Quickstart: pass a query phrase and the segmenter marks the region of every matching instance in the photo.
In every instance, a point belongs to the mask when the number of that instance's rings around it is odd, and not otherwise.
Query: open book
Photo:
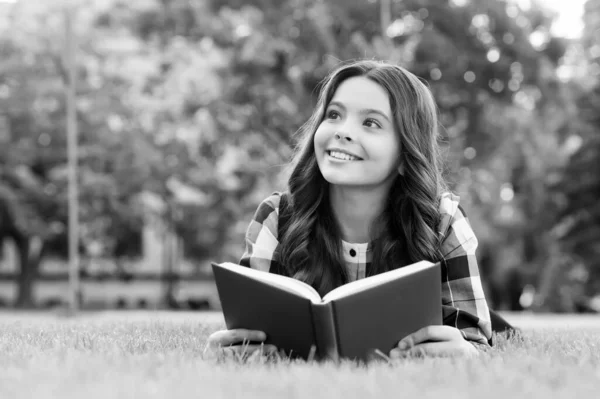
[[[423,261],[349,283],[332,290],[322,298],[314,288],[296,279],[253,269],[230,263],[211,263],[227,329],[242,328],[263,331],[267,334],[266,344],[272,344],[287,352],[308,358],[314,345],[317,359],[336,359],[343,358],[368,360],[377,349],[386,354],[405,336],[423,327],[442,324],[441,289],[441,273],[439,263]]]

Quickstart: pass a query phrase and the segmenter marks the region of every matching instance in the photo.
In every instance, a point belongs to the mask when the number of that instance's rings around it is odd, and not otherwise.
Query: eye
[[[370,128],[377,127],[377,128],[381,128],[382,127],[380,123],[376,120],[372,118],[367,118],[364,123],[364,125]]]
[[[334,110],[329,110],[326,115],[327,119],[337,119],[341,117],[340,113]]]

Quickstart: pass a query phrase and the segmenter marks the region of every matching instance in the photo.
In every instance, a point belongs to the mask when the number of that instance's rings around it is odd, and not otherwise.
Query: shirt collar
[[[345,252],[350,251],[348,250],[353,249],[356,251],[360,253],[364,253],[370,251],[372,246],[371,243],[350,243],[346,241],[342,240],[343,250],[344,248]]]

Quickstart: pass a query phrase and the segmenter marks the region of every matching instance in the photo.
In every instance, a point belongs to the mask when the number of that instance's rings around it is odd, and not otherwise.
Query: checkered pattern
[[[478,241],[463,210],[459,205],[459,197],[447,192],[441,197],[440,212],[442,216],[438,231],[444,238],[441,245],[443,258],[441,262],[442,272],[442,304],[444,324],[458,328],[466,339],[477,344],[488,345],[492,343],[492,332],[489,311],[483,290],[475,253],[478,245]],[[260,204],[247,230],[246,237],[246,249],[240,261],[241,265],[264,271],[282,274],[284,270],[279,263],[279,251],[278,230],[280,193],[274,193]],[[369,267],[371,255],[351,259],[345,252],[344,259],[350,276],[364,277],[364,270]],[[343,242],[344,252],[353,245]],[[355,244],[361,247],[365,244]],[[365,264],[361,264],[361,258]]]

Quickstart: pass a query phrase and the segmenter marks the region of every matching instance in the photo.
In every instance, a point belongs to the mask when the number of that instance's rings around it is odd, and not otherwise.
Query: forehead
[[[346,108],[359,110],[364,109],[375,109],[390,115],[391,111],[389,97],[385,89],[372,80],[362,76],[348,78],[340,84],[333,95],[331,102],[335,101],[343,104]]]

